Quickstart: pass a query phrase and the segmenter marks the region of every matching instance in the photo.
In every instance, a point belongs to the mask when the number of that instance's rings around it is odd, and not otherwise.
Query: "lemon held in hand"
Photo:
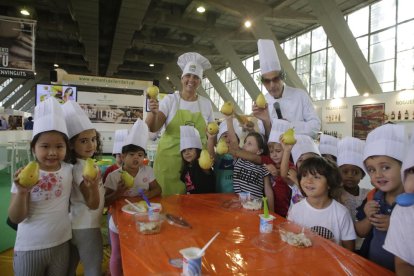
[[[83,168],[83,176],[84,176],[90,179],[95,179],[97,175],[98,172],[96,167],[95,166],[95,161],[91,158],[87,158],[85,162],[85,164]]]
[[[286,132],[282,134],[282,142],[287,145],[294,145],[296,142],[296,140],[294,136],[295,133],[293,128],[289,128]]]
[[[153,85],[151,86],[147,89],[147,94],[150,98],[155,99],[157,99],[159,92],[159,88],[157,86]]]
[[[263,94],[259,94],[257,98],[256,99],[256,105],[260,108],[264,108],[266,107],[266,103],[267,103],[265,98]]]
[[[225,115],[229,116],[230,115],[233,113],[233,103],[229,101],[227,102],[225,102],[219,111]]]
[[[210,155],[208,151],[209,150],[203,149],[200,154],[200,157],[198,161],[201,168],[205,170],[209,170],[212,167],[213,163]]]
[[[207,129],[208,133],[211,135],[216,135],[218,133],[219,129],[219,127],[217,123],[216,122],[212,122],[208,124]]]
[[[19,184],[22,186],[29,188],[35,185],[37,182],[39,178],[39,165],[36,161],[32,161],[18,174]]]
[[[134,185],[134,177],[130,175],[127,171],[121,171],[121,178],[124,182],[126,187],[127,186],[128,188],[132,188]]]

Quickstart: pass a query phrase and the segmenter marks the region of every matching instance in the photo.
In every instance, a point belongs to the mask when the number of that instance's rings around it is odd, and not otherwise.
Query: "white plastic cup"
[[[148,207],[148,219],[151,221],[158,221],[160,218],[160,212],[161,210],[159,206],[155,205],[150,205],[152,206]]]
[[[261,214],[259,215],[260,219],[260,229],[259,227],[260,233],[271,233],[273,229],[273,221],[275,218],[274,216],[270,215],[266,218],[265,219],[264,214]]]
[[[189,247],[191,248],[186,248],[179,251],[183,256],[183,275],[188,276],[197,276],[201,275],[201,262],[202,254],[200,257],[199,254],[201,250],[200,248],[193,247]]]

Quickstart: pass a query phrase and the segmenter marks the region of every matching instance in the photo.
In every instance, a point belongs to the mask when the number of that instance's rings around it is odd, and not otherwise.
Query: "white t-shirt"
[[[283,119],[287,120],[295,130],[296,134],[304,134],[315,138],[321,126],[321,122],[315,110],[310,96],[304,90],[291,87],[284,85],[284,90],[281,98],[276,99],[268,93],[265,96],[268,105],[269,115],[271,120],[278,118],[274,105],[275,102],[279,102],[281,112]],[[258,120],[259,131],[264,134],[264,129],[262,121]]]
[[[311,206],[306,198],[301,201],[293,205],[288,215],[288,220],[292,221],[305,227],[309,228],[314,232],[325,238],[335,241],[338,245],[342,241],[355,240],[356,238],[353,222],[348,210],[341,204],[334,200],[332,202],[327,208],[321,209],[317,209]]]
[[[154,173],[152,167],[148,166],[144,166],[139,169],[137,174],[134,178],[134,185],[131,189],[126,190],[123,196],[133,197],[139,195],[138,189],[149,190],[149,183],[155,180]],[[121,172],[122,168],[120,168],[115,171],[111,172],[107,177],[104,186],[113,190],[117,190],[118,183],[121,179]],[[109,229],[114,232],[118,234],[118,230],[111,215],[109,222]]]
[[[72,234],[69,213],[69,200],[72,188],[72,165],[62,162],[60,170],[53,172],[49,172],[40,170],[39,184],[33,187],[30,193],[29,212],[28,217],[19,224],[18,227],[14,251],[27,251],[45,249],[60,245],[72,238]],[[17,186],[13,183],[11,189],[11,193],[17,193]]]
[[[89,209],[85,202],[85,200],[80,189],[80,185],[83,180],[83,176],[82,176],[85,160],[77,159],[77,163],[73,167],[73,183],[74,183],[70,199],[70,214],[72,226],[72,229],[81,229],[96,228],[100,228],[100,223],[102,215],[102,211],[104,206],[104,199],[105,189],[103,185],[102,181],[100,181],[99,186],[99,194],[100,200],[99,207],[95,210]]]
[[[390,224],[385,241],[383,248],[413,266],[414,266],[414,241],[413,237],[414,221],[414,205],[408,207],[404,207],[397,205],[393,209],[390,220]]]
[[[173,94],[169,94],[164,97],[161,101],[159,106],[159,110],[166,116],[166,120],[165,125],[168,125],[174,117],[178,109],[188,110],[193,113],[201,111],[203,117],[207,123],[214,121],[213,112],[212,108],[211,103],[208,99],[199,95],[197,101],[187,101],[180,99],[180,95],[177,93]],[[177,107],[179,103],[179,108]]]

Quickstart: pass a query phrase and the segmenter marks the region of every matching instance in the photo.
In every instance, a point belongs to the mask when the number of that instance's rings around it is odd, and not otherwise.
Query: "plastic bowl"
[[[243,202],[242,203],[243,208],[248,209],[246,210],[251,210],[255,211],[256,210],[260,210],[262,207],[262,200],[261,198],[257,198],[250,197],[250,198]]]
[[[152,234],[156,234],[161,232],[161,227],[164,220],[161,216],[160,219],[156,221],[150,221],[147,213],[136,213],[134,216],[137,231],[143,234],[147,235]]]

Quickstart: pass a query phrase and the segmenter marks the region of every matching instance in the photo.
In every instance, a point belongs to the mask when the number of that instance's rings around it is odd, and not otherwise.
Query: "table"
[[[259,211],[251,211],[240,208],[229,207],[227,203],[237,198],[234,194],[204,194],[202,195],[175,195],[151,200],[162,204],[163,212],[170,213],[184,218],[192,225],[192,229],[179,227],[163,222],[161,233],[154,235],[142,235],[136,231],[133,215],[125,213],[121,209],[125,202],[121,200],[117,201],[113,212],[114,218],[118,225],[124,275],[180,275],[182,270],[171,265],[168,259],[175,258],[180,258],[179,250],[188,247],[193,246],[201,248],[219,230],[221,233],[208,249],[202,259],[202,273],[206,275],[215,274],[219,275],[242,274],[252,274],[305,275],[393,275],[393,273],[335,244],[316,235],[312,237],[313,246],[309,248],[295,248],[281,241],[277,230],[277,226],[287,221],[279,215],[274,222],[275,232],[268,234],[259,234]]]

